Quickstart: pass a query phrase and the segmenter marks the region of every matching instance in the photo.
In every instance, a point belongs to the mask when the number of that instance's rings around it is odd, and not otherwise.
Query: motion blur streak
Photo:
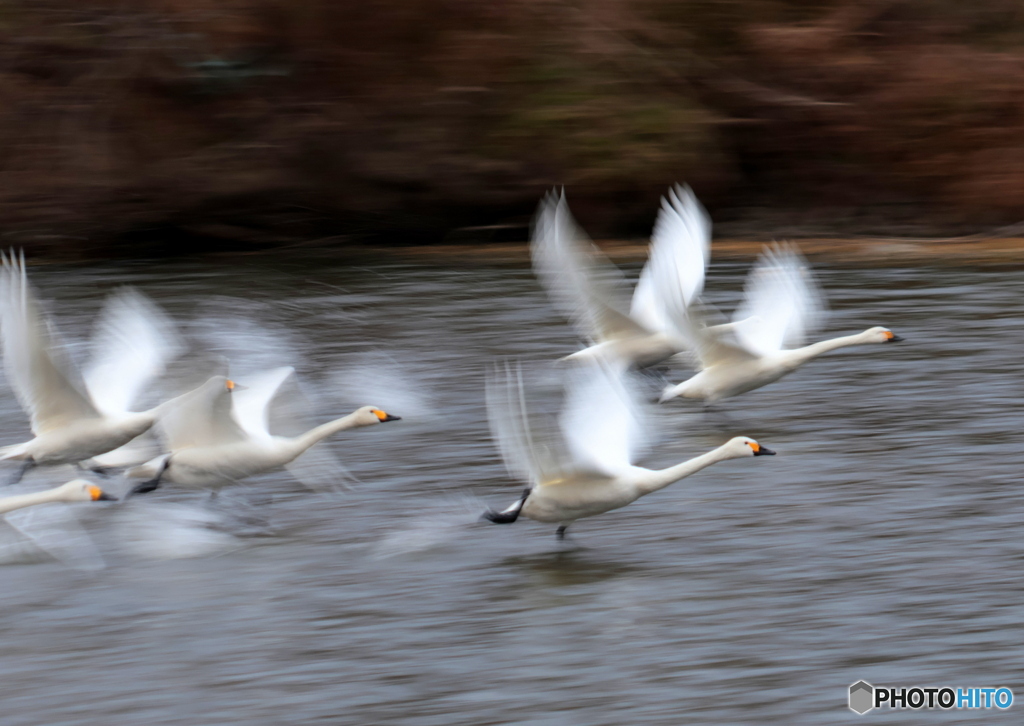
[[[524,521],[511,528],[471,522],[483,505],[504,506],[522,490],[508,477],[489,437],[483,394],[486,368],[496,355],[550,360],[573,352],[574,337],[527,269],[349,268],[313,256],[302,262],[161,263],[152,267],[96,265],[85,270],[51,266],[31,270],[65,331],[84,330],[113,284],[135,283],[176,319],[189,319],[200,300],[215,294],[226,327],[252,338],[232,341],[240,368],[260,369],[244,355],[265,356],[260,335],[287,339],[320,421],[362,404],[361,375],[375,405],[410,415],[401,422],[325,441],[363,484],[344,496],[304,491],[284,473],[261,477],[235,493],[276,535],[251,538],[222,520],[235,505],[207,507],[203,495],[170,487],[111,509],[82,504],[80,518],[106,559],[107,569],[87,574],[51,561],[0,568],[2,719],[5,726],[52,724],[303,724],[328,723],[495,724],[749,723],[818,726],[824,714],[844,711],[848,683],[952,682],[1001,683],[1024,661],[1024,614],[1019,585],[1022,449],[1019,442],[1020,340],[1024,339],[1019,273],[962,269],[815,269],[833,310],[822,336],[887,321],[909,341],[883,355],[842,352],[722,407],[744,432],[780,453],[764,467],[730,461],[618,511],[577,523],[571,541],[558,545],[547,526]],[[641,463],[657,468],[716,446],[730,437],[689,402],[675,401],[651,413],[662,440]],[[748,265],[713,264],[712,302],[726,310],[737,304]],[[0,433],[5,441],[24,436],[24,419],[10,393],[0,397]]]

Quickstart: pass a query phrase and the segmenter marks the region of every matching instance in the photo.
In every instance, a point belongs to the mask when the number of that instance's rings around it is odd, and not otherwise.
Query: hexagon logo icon
[[[850,709],[859,714],[864,715],[874,707],[873,690],[873,686],[862,680],[852,684],[849,688],[849,699],[848,704]]]

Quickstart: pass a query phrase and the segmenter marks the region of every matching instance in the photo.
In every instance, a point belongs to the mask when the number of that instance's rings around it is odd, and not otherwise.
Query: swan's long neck
[[[353,413],[318,426],[297,437],[292,440],[300,451],[304,451],[324,439],[340,431],[361,426],[359,413]]]
[[[652,493],[668,486],[705,468],[720,461],[730,458],[722,446],[704,454],[666,469],[649,471],[637,485],[640,496]]]
[[[867,331],[859,334],[844,336],[822,341],[800,348],[789,351],[790,356],[798,365],[829,352],[840,348],[869,343],[870,337]]]
[[[60,501],[59,488],[35,493],[14,496],[0,499],[0,514],[2,514],[29,506],[51,502]]]

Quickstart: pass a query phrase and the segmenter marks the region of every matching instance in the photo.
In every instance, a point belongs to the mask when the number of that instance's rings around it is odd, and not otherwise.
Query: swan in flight
[[[708,403],[755,389],[776,381],[814,358],[836,349],[855,345],[898,342],[904,339],[883,327],[872,327],[861,333],[804,345],[806,335],[817,327],[825,309],[822,295],[801,255],[792,246],[774,245],[765,249],[747,279],[745,297],[730,323],[714,326],[703,326],[701,310],[676,291],[679,281],[672,279],[673,271],[664,267],[658,269],[666,278],[659,281],[658,290],[666,309],[666,318],[676,323],[678,334],[689,341],[689,348],[699,372],[682,383],[665,387],[660,400],[665,401],[678,396],[702,399]]]
[[[67,503],[99,501],[116,501],[116,498],[106,493],[99,487],[84,479],[75,479],[61,486],[39,492],[0,498],[0,514],[5,514],[20,509],[40,504],[59,502]]]
[[[284,383],[293,373],[293,368],[285,367],[254,376],[244,388],[223,376],[214,376],[199,388],[175,401],[162,417],[158,426],[169,452],[127,472],[128,477],[148,477],[148,481],[136,485],[128,495],[153,491],[165,480],[189,487],[221,488],[248,477],[285,467],[312,487],[318,484],[291,465],[312,446],[335,433],[348,429],[375,425],[401,419],[372,406],[364,406],[348,415],[315,427],[296,437],[275,436],[270,433],[269,409]]]
[[[482,517],[499,525],[515,522],[520,515],[542,522],[558,524],[557,535],[561,540],[568,526],[576,520],[626,506],[641,497],[660,490],[711,465],[728,459],[770,455],[775,453],[749,437],[738,436],[704,455],[658,471],[635,466],[632,462],[643,441],[640,413],[636,402],[624,386],[623,373],[602,362],[590,362],[573,369],[558,424],[559,434],[541,441],[527,414],[521,374],[507,369],[502,381],[492,377],[487,386],[487,402],[492,431],[510,474],[530,483],[518,500],[500,513],[489,509]]]
[[[579,334],[590,342],[589,347],[570,355],[568,359],[592,359],[596,357],[623,361],[639,367],[653,366],[686,349],[686,342],[667,318],[664,305],[659,299],[658,280],[671,279],[678,287],[674,292],[688,304],[703,288],[705,263],[710,252],[710,220],[690,189],[676,185],[662,200],[661,208],[652,233],[650,259],[642,271],[627,309],[624,287],[618,269],[588,240],[571,215],[563,193],[549,193],[542,199],[533,227],[531,249],[534,269],[553,302],[575,325]]]
[[[159,407],[134,414],[129,407],[149,382],[163,372],[166,362],[178,353],[178,344],[170,323],[155,305],[137,291],[124,290],[109,297],[93,338],[93,357],[83,376],[79,376],[67,357],[27,281],[23,255],[0,254],[0,319],[5,371],[9,383],[30,419],[33,440],[0,448],[0,459],[23,462],[14,484],[34,465],[77,464],[119,448],[149,429],[157,419]]]

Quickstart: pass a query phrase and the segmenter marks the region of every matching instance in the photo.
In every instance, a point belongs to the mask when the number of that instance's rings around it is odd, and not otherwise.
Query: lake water
[[[70,340],[83,340],[105,294],[122,282],[137,285],[179,319],[196,347],[231,357],[234,375],[282,364],[296,365],[319,422],[369,403],[403,417],[401,422],[341,434],[326,443],[362,483],[341,495],[309,493],[283,473],[252,480],[252,488],[210,506],[203,493],[164,489],[119,505],[81,505],[80,516],[107,566],[89,573],[40,556],[0,567],[0,721],[6,726],[93,724],[535,724],[819,724],[858,719],[846,707],[847,687],[856,680],[896,686],[1008,686],[1024,699],[1024,517],[1022,424],[1024,300],[1021,272],[926,269],[818,269],[833,310],[822,337],[884,324],[906,338],[905,344],[850,349],[820,359],[787,379],[722,405],[734,426],[709,417],[690,401],[650,408],[660,441],[640,464],[659,468],[712,448],[736,433],[755,437],[779,456],[725,462],[619,511],[575,523],[566,542],[555,541],[554,527],[525,520],[503,527],[474,521],[484,506],[505,507],[523,488],[509,479],[490,439],[483,394],[487,366],[498,357],[550,360],[575,350],[576,340],[525,267],[349,266],[321,254],[311,259],[240,257],[218,261],[30,268],[29,274]],[[1018,723],[1022,704],[1006,712],[872,713],[875,723]],[[268,521],[271,537],[209,528],[234,502]],[[742,287],[744,265],[713,266],[707,287],[730,310]],[[27,421],[5,388],[0,395],[0,444],[27,439]]]

